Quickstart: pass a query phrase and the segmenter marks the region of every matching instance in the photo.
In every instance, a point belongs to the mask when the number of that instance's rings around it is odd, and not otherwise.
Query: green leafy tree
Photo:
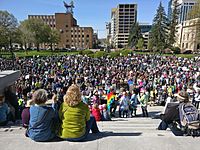
[[[144,40],[145,39],[141,38],[138,40],[137,47],[139,50],[142,50],[144,46]]]
[[[157,10],[157,12],[155,16],[153,21],[153,25],[151,31],[151,38],[153,39],[151,39],[153,43],[153,45],[156,49],[156,51],[160,51],[161,52],[166,46],[167,48],[168,30],[168,20],[163,6],[162,5],[161,1],[160,4]]]
[[[58,44],[58,43],[60,40],[60,32],[59,31],[55,29],[51,29],[49,34],[48,43],[50,43],[51,50],[53,50],[53,44]]]
[[[9,46],[12,50],[12,44],[15,33],[18,33],[16,32],[17,28],[17,24],[18,26],[17,20],[13,15],[6,11],[0,11],[0,38],[1,36],[0,41],[0,47],[4,47],[8,48]]]
[[[197,0],[197,3],[196,3],[188,14],[188,15],[187,19],[191,19],[200,18],[200,0]]]
[[[141,30],[139,26],[139,23],[134,23],[131,28],[130,31],[129,35],[128,44],[130,48],[136,47],[137,44],[139,39],[142,37]]]
[[[169,47],[172,48],[174,43],[175,43],[176,39],[176,31],[177,33],[176,27],[178,24],[178,18],[179,14],[178,5],[178,0],[174,0],[173,3],[172,17],[170,21],[169,28],[169,40],[168,38]]]
[[[148,50],[153,51],[154,45],[152,38],[151,37],[148,41]]]
[[[37,49],[38,51],[39,49],[39,45],[43,43],[48,43],[49,38],[51,29],[50,28],[49,26],[44,23],[41,19],[29,19],[27,25],[27,29],[33,33],[34,37],[34,44],[36,45]]]
[[[33,32],[28,28],[29,21],[27,20],[23,20],[25,21],[22,21],[19,27],[19,29],[21,33],[21,42],[25,49],[26,51],[28,47],[30,47],[31,43],[34,43],[35,40]]]

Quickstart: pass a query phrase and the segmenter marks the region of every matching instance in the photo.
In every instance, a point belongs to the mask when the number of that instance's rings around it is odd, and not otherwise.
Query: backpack
[[[196,130],[200,129],[200,125],[199,114],[198,110],[193,104],[189,103],[182,103],[184,104],[180,104],[179,107],[179,112],[181,125],[185,128],[186,128],[190,130]]]

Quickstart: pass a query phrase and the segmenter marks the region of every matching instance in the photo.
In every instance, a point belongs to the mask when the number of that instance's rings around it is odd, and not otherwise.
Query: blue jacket
[[[0,106],[0,122],[8,121],[7,120],[7,118],[9,111],[8,105],[6,103],[2,103],[4,104]]]
[[[55,104],[53,104],[52,107],[46,105],[42,106],[36,105],[30,107],[30,118],[29,127],[27,133],[30,138],[35,141],[48,141],[54,138],[55,136],[55,130],[52,129],[55,128],[56,124],[56,120],[58,116]]]

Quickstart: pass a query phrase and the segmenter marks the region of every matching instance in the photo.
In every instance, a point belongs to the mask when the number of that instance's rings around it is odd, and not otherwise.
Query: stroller
[[[184,133],[186,135],[195,137],[200,136],[200,118],[199,113],[196,107],[190,103],[184,103],[179,105],[179,112],[181,127],[181,129]]]

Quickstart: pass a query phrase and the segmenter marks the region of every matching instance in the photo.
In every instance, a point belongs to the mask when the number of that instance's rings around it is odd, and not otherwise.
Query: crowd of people
[[[80,55],[60,56],[21,58],[17,58],[13,69],[21,70],[21,76],[15,84],[16,97],[11,98],[18,102],[18,106],[7,100],[8,106],[13,106],[15,112],[11,111],[13,120],[16,118],[20,118],[24,108],[29,101],[27,101],[34,98],[34,92],[40,89],[45,89],[47,97],[45,101],[55,95],[58,99],[56,109],[54,106],[52,110],[59,110],[63,113],[74,105],[69,102],[67,106],[63,105],[63,102],[67,101],[68,97],[67,92],[72,85],[76,85],[80,88],[80,92],[81,101],[88,106],[90,112],[94,117],[96,122],[97,121],[111,120],[111,117],[132,117],[137,116],[137,110],[140,105],[144,116],[144,117],[148,117],[148,110],[147,106],[157,104],[164,105],[169,98],[173,98],[175,94],[183,90],[187,92],[192,103],[198,108],[200,100],[200,57],[196,57],[191,59],[183,58],[178,58],[174,56],[144,55],[139,55],[133,54],[126,57],[111,58],[107,57],[97,58],[92,58]],[[0,63],[0,70],[5,70],[10,67],[6,60],[2,59]],[[91,120],[86,114],[86,121]],[[5,94],[5,99],[11,99],[10,97],[6,98],[6,92]],[[59,111],[59,117],[63,117]],[[68,134],[69,131],[62,130]],[[7,90],[8,93],[11,90]]]

